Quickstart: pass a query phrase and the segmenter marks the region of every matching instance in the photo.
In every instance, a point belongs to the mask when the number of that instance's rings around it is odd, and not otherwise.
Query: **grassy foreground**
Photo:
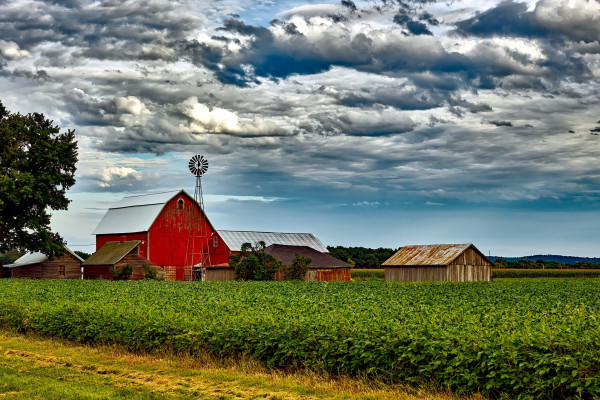
[[[384,399],[402,399],[406,400],[427,399],[443,400],[462,399],[481,399],[481,397],[455,397],[448,394],[429,394],[397,386],[369,383],[348,378],[331,379],[326,376],[308,373],[285,373],[267,370],[249,360],[236,362],[217,360],[207,357],[176,356],[172,354],[156,355],[134,354],[115,346],[83,346],[60,340],[43,338],[0,331],[0,399],[54,399],[58,400],[141,399],[256,399],[276,400],[291,399],[347,399],[351,400]]]

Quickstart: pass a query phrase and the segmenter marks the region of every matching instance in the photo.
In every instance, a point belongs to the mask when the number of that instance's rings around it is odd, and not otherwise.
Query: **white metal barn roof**
[[[249,243],[253,245],[258,242],[263,241],[268,246],[275,244],[302,246],[307,246],[323,253],[328,253],[326,247],[312,233],[284,233],[266,232],[218,230],[218,233],[231,251],[240,251],[242,244]]]
[[[167,202],[181,192],[187,193],[182,190],[172,191],[145,195],[129,196],[122,199],[113,207],[109,209],[93,232],[94,235],[105,234],[128,233],[148,231],[153,223],[156,219]]]

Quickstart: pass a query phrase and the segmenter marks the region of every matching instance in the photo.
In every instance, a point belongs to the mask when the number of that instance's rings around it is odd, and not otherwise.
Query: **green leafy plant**
[[[133,273],[133,266],[128,263],[124,265],[119,269],[117,269],[114,264],[110,266],[109,269],[113,277],[113,280],[128,280],[131,276]]]
[[[144,278],[147,279],[157,280],[158,276],[157,275],[157,270],[152,266],[147,264],[143,264],[141,267],[143,272],[144,272]]]

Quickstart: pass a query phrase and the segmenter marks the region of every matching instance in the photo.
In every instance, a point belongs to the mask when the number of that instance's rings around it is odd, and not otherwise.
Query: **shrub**
[[[306,274],[308,272],[311,259],[307,257],[303,257],[296,253],[291,265],[287,266],[282,266],[282,270],[284,278],[284,280],[305,280]]]
[[[110,271],[113,277],[113,280],[127,280],[130,278],[133,273],[133,267],[131,264],[127,263],[119,270],[113,265],[110,266]]]
[[[230,255],[229,265],[234,269],[236,280],[246,280],[265,281],[274,280],[275,274],[281,267],[281,261],[276,259],[271,255],[265,252],[265,243],[262,241],[257,243],[253,246],[249,243],[244,243],[241,248],[240,254],[234,254]]]

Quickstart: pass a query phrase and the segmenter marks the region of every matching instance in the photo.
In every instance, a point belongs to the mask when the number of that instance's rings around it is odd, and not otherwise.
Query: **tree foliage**
[[[266,246],[264,242],[260,241],[253,246],[249,243],[244,243],[239,254],[230,254],[229,265],[234,269],[236,280],[248,280],[265,281],[274,280],[274,275],[281,267],[281,261],[276,259],[265,251]]]
[[[282,266],[282,270],[284,278],[284,280],[304,280],[309,269],[309,265],[312,260],[310,258],[301,256],[297,252],[290,266],[285,266],[287,265]]]
[[[75,183],[74,173],[76,169],[77,155],[77,145],[73,129],[61,134],[59,127],[39,113],[35,113],[24,115],[8,112],[0,101],[0,252],[16,248],[42,252],[49,255],[60,253],[64,250],[64,242],[60,235],[51,231],[49,210],[66,210],[70,201],[64,193]]]
[[[380,268],[382,263],[394,254],[397,250],[386,248],[380,248],[374,249],[362,247],[326,246],[331,256],[354,265],[355,268]]]
[[[76,254],[84,260],[85,260],[91,256],[91,254],[86,252],[76,250],[76,251],[73,252]]]

